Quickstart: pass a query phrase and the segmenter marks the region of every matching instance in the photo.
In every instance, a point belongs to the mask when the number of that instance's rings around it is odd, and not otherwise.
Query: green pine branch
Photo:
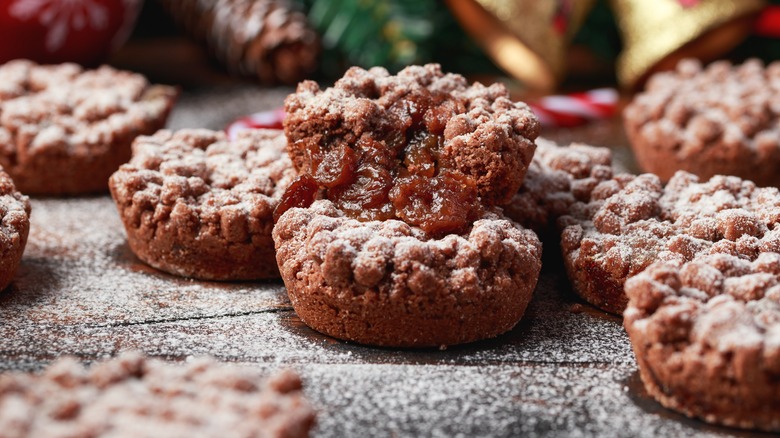
[[[383,66],[394,72],[408,65],[430,62],[440,62],[445,70],[466,73],[497,72],[496,68],[460,27],[442,2],[413,0],[301,0],[308,13],[309,20],[322,36],[324,52],[321,69],[325,75],[332,78],[339,77],[348,66],[356,65],[364,67]]]

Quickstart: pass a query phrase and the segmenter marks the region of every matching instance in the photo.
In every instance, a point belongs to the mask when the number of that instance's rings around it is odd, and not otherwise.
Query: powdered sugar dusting
[[[123,228],[113,203],[107,196],[66,200],[33,200],[30,240],[17,276],[10,289],[0,294],[0,303],[5,313],[2,319],[9,324],[120,324],[153,320],[166,320],[257,311],[273,307],[285,308],[288,304],[282,285],[276,282],[256,283],[220,283],[198,282],[174,277],[155,270],[138,261],[127,246]]]
[[[329,200],[317,200],[308,208],[291,208],[280,217],[273,231],[280,271],[296,312],[312,327],[337,338],[374,345],[404,347],[454,345],[493,337],[512,328],[521,317],[530,300],[541,266],[541,244],[535,234],[494,213],[485,213],[463,234],[435,238],[398,220],[362,222],[348,217]]]
[[[507,435],[564,434],[570,436],[624,434],[697,435],[697,425],[675,418],[659,417],[630,381],[634,368],[633,354],[619,320],[576,302],[554,258],[543,271],[534,297],[521,323],[511,332],[492,340],[439,350],[376,349],[337,341],[310,330],[295,316],[285,297],[282,282],[222,283],[189,281],[159,273],[137,261],[124,244],[123,229],[111,200],[105,197],[60,200],[46,199],[33,200],[31,240],[18,279],[0,297],[0,369],[39,369],[58,356],[69,354],[88,362],[131,349],[179,362],[191,356],[210,355],[222,361],[243,363],[267,371],[293,366],[304,378],[304,392],[318,411],[317,436],[369,435]]]
[[[704,150],[721,144],[732,145],[741,143],[752,150],[758,149],[759,139],[763,142],[771,142],[775,148],[780,140],[780,128],[777,124],[777,106],[772,103],[773,95],[780,80],[780,64],[774,63],[766,67],[759,61],[754,59],[735,67],[726,61],[716,62],[704,69],[698,61],[688,59],[680,63],[676,71],[655,75],[649,82],[645,92],[636,96],[635,100],[626,109],[626,117],[634,124],[639,126],[644,135],[654,135],[663,121],[672,122],[676,128],[663,130],[667,138],[662,143],[671,149],[676,145],[680,156],[693,158]],[[668,119],[653,120],[662,112]]]
[[[124,353],[119,358],[95,364],[88,371],[71,358],[60,359],[40,375],[7,374],[0,377],[0,425],[5,436],[101,436],[126,437],[149,436],[189,436],[216,437],[228,430],[240,436],[268,436],[305,437],[313,422],[314,411],[300,393],[301,381],[295,373],[286,370],[265,381],[256,370],[222,365],[200,358],[180,367],[148,359],[136,353]]]
[[[230,141],[223,132],[200,129],[183,129],[175,132],[160,130],[153,136],[140,137],[133,143],[133,158],[110,177],[109,185],[126,229],[130,246],[136,255],[150,265],[167,272],[191,278],[214,280],[252,280],[278,277],[271,236],[274,210],[287,187],[296,174],[286,152],[287,142],[280,130],[246,130]]]
[[[538,364],[521,366],[513,364],[478,366],[432,365],[362,365],[308,366],[301,369],[305,382],[329,382],[329,384],[308,386],[307,394],[314,403],[324,407],[314,432],[318,436],[435,436],[567,436],[578,437],[612,435],[625,436],[720,436],[716,431],[708,431],[695,423],[678,419],[663,421],[644,396],[632,394],[628,388],[633,385],[633,366],[612,367]]]
[[[663,181],[670,179],[676,170],[685,170],[705,178],[721,174],[751,179],[761,186],[776,186],[779,182],[777,151],[780,141],[780,107],[775,103],[780,81],[780,63],[774,62],[766,66],[756,58],[734,66],[728,61],[717,61],[704,68],[698,60],[688,59],[680,62],[676,71],[660,72],[651,77],[645,91],[636,95],[624,112],[625,127],[639,162],[644,170],[659,175]]]
[[[644,174],[636,177],[620,175],[598,184],[593,190],[590,201],[575,204],[570,215],[562,218],[561,223],[567,227],[563,232],[562,247],[566,255],[567,267],[578,292],[592,303],[613,312],[622,312],[627,301],[622,291],[625,280],[637,274],[656,261],[688,261],[701,253],[728,253],[754,260],[760,253],[780,251],[780,191],[776,188],[759,188],[752,182],[735,177],[717,176],[703,183],[691,173],[678,172],[664,188],[656,175]]]
[[[509,204],[503,207],[506,215],[524,226],[539,232],[549,231],[555,228],[556,221],[561,216],[568,213],[574,202],[589,200],[590,193],[597,184],[613,176],[611,151],[606,148],[595,147],[577,143],[562,147],[549,140],[536,138],[537,148],[522,185]]]
[[[42,66],[26,60],[15,60],[0,66],[0,112],[0,163],[13,178],[18,188],[26,194],[92,193],[105,190],[107,176],[129,157],[131,140],[140,134],[150,134],[163,126],[177,93],[173,87],[152,85],[140,74],[116,70],[107,66],[92,70],[84,70],[76,64]]]

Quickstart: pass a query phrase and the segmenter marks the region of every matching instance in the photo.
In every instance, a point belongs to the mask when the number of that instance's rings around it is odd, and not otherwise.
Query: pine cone
[[[320,50],[320,41],[318,35],[309,25],[304,14],[294,9],[292,3],[286,0],[160,0],[174,18],[192,37],[205,42],[216,58],[232,72],[249,76],[254,75],[265,84],[282,83],[294,84],[305,78],[316,69]]]

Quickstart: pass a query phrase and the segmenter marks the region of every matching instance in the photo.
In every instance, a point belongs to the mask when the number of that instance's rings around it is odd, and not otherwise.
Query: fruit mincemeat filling
[[[311,169],[301,169],[303,173],[286,192],[276,212],[277,217],[289,208],[309,206],[320,192],[349,216],[362,221],[400,219],[433,235],[464,232],[482,212],[482,205],[479,201],[477,184],[474,178],[448,166],[439,157],[444,141],[444,130],[448,119],[456,114],[465,112],[465,102],[445,93],[419,88],[412,91],[386,110],[386,117],[394,121],[382,125],[372,132],[365,133],[351,142],[343,137],[324,137],[324,141],[306,149],[307,161],[311,163]]]

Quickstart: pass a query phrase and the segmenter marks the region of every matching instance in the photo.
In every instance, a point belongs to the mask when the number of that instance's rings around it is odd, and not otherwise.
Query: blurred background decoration
[[[610,119],[621,103],[616,88],[628,92],[639,90],[652,72],[672,68],[681,57],[692,56],[706,61],[725,58],[740,62],[749,57],[758,57],[768,62],[780,58],[780,0],[457,0],[435,1],[403,0],[147,0],[135,33],[137,42],[149,38],[160,52],[160,36],[185,34],[199,47],[198,52],[223,71],[264,85],[295,84],[305,77],[327,83],[336,80],[351,66],[383,66],[393,73],[410,64],[439,62],[445,71],[456,72],[485,83],[500,81],[507,85],[515,98],[528,102],[546,126],[576,126],[594,120]],[[190,61],[168,50],[150,59],[147,73],[156,69],[161,76],[154,79],[186,86],[199,84],[197,69],[188,67]],[[238,120],[239,124],[276,122],[279,114],[272,112]],[[150,54],[148,44],[130,56],[136,61]],[[182,76],[168,76],[171,64],[181,64]],[[213,73],[204,82],[214,83]]]
[[[43,63],[56,63],[71,61],[87,65],[94,65],[100,62],[125,42],[132,30],[141,7],[142,0],[1,0],[0,5],[0,64],[15,58],[27,58]]]
[[[567,79],[583,84],[605,85],[616,84],[626,89],[637,89],[653,71],[670,68],[681,56],[693,56],[708,60],[726,57],[738,61],[754,55],[770,62],[780,55],[779,0],[449,0],[445,2],[409,0],[148,0],[139,27],[155,24],[146,18],[161,14],[160,3],[180,29],[207,48],[212,57],[232,72],[255,77],[263,84],[295,83],[305,76],[325,81],[338,79],[349,66],[383,66],[394,72],[410,64],[437,62],[446,70],[477,78],[487,76],[514,83],[519,88],[544,93],[557,89]]]
[[[320,49],[320,42],[317,32],[308,24],[307,19],[289,0],[160,0],[172,17],[192,38],[205,45],[213,56],[227,67],[230,72],[248,76],[255,76],[261,83],[295,83],[310,76],[316,70]]]
[[[591,10],[595,0],[538,1],[534,0],[450,0],[446,3],[467,32],[473,37],[496,64],[513,77],[518,79],[532,88],[545,91],[553,90],[565,73],[567,51],[572,39]]]
[[[383,66],[394,72],[410,64],[437,62],[447,71],[459,72],[475,80],[506,82],[517,94],[545,95],[555,90],[581,90],[605,86],[636,91],[651,72],[672,67],[681,56],[695,56],[706,60],[726,58],[738,62],[752,56],[768,61],[780,58],[780,0],[457,0],[435,1],[403,0],[146,0],[130,44],[110,58],[106,58],[126,39],[143,0],[8,0],[0,3],[0,61],[23,56],[45,62],[75,61],[89,65],[108,59],[121,67],[127,59],[146,61],[153,77],[186,86],[199,84],[198,74],[212,80],[223,72],[265,85],[294,84],[305,78],[328,82],[338,79],[349,66]],[[209,73],[193,71],[190,57],[209,67]],[[181,82],[170,72],[182,71]],[[190,41],[184,50],[180,41]]]
[[[610,0],[611,4],[619,25],[624,48],[617,59],[617,75],[622,86],[631,89],[638,88],[653,72],[673,69],[680,59],[691,57],[707,62],[717,59],[726,54],[751,34],[755,20],[767,4],[762,0],[657,0],[652,2],[645,0]]]

